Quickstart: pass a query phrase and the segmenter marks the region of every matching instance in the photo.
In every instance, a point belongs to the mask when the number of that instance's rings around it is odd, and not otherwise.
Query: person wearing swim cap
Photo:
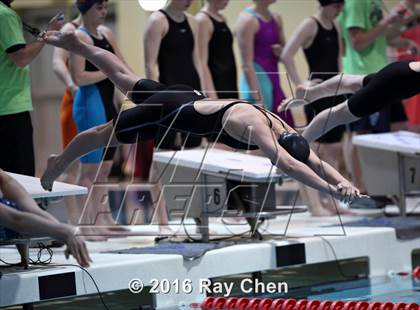
[[[308,143],[278,116],[264,109],[247,102],[227,99],[219,100],[206,99],[200,92],[186,85],[177,85],[169,86],[150,80],[141,79],[126,68],[122,62],[112,53],[87,44],[78,39],[74,33],[49,32],[43,36],[44,42],[63,48],[86,58],[103,71],[105,75],[137,104],[134,108],[121,112],[118,119],[78,134],[60,155],[53,155],[49,157],[46,170],[41,179],[41,184],[45,190],[51,190],[55,179],[66,169],[71,162],[86,153],[109,144],[114,146],[124,143],[135,143],[144,139],[154,139],[171,130],[183,131],[191,135],[216,137],[218,141],[239,149],[260,149],[270,161],[285,173],[308,186],[325,193],[329,193],[339,199],[348,201],[360,196],[359,190],[355,187],[328,164],[319,159],[309,147]]]
[[[290,78],[296,86],[305,83],[314,83],[326,80],[341,72],[341,59],[343,55],[343,49],[341,29],[336,19],[344,7],[344,0],[321,0],[317,13],[304,19],[292,34],[283,50],[281,57]],[[343,137],[345,130],[345,126],[340,126],[326,133],[310,146],[317,150],[317,155],[338,170],[344,165],[343,156]],[[340,208],[335,201],[328,196],[312,190],[306,187],[301,187],[300,192],[302,199],[309,209],[312,216],[329,216],[336,213],[336,209]],[[343,95],[342,98],[331,97],[318,100],[310,106],[305,106],[304,110],[308,124],[316,114],[337,104],[346,99]],[[301,48],[307,62],[309,74],[308,81],[303,82],[296,69],[295,56]],[[343,208],[340,213],[351,213],[351,211]],[[284,104],[280,106],[280,111],[288,105]]]

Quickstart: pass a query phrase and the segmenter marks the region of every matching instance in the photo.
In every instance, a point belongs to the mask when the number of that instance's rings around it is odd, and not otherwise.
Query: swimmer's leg
[[[329,109],[325,109],[317,115],[307,127],[304,131],[302,135],[308,142],[312,142],[319,138],[333,128],[337,126],[350,123],[359,119],[359,118],[351,113],[348,107],[348,99],[346,101],[340,104]]]
[[[89,60],[91,62],[103,72],[124,94],[126,94],[134,89],[133,88],[140,78],[131,71],[125,63],[114,54],[101,48],[91,45],[86,44],[77,38],[74,32],[69,32],[65,33],[58,31],[49,31],[44,35],[43,39],[46,43],[69,50],[73,53],[78,54]]]
[[[113,132],[113,123],[111,122],[91,128],[76,135],[63,151],[60,155],[52,155],[49,157],[46,170],[41,178],[41,185],[46,190],[51,190],[53,183],[60,174],[64,172],[69,165],[75,160],[84,155],[96,149],[108,146],[118,146],[119,144]]]

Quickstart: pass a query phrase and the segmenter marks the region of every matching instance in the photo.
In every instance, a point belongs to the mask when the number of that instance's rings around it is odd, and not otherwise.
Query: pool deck
[[[131,226],[133,233],[139,235],[122,238],[113,238],[105,242],[87,242],[94,263],[88,269],[102,293],[128,289],[128,282],[133,278],[140,279],[147,287],[153,279],[167,279],[171,281],[188,279],[192,280],[192,293],[176,293],[174,289],[168,294],[159,293],[154,296],[155,307],[159,309],[168,309],[182,302],[189,303],[203,300],[205,293],[199,291],[198,280],[229,275],[275,269],[294,264],[307,264],[331,261],[335,260],[334,254],[326,240],[331,244],[338,259],[361,257],[369,257],[370,276],[386,275],[390,270],[411,270],[411,255],[413,250],[420,247],[420,239],[405,241],[397,240],[395,232],[392,228],[351,227],[341,226],[341,222],[355,221],[355,217],[343,216],[316,218],[311,217],[306,213],[290,216],[280,216],[264,224],[260,229],[265,236],[263,241],[256,241],[210,251],[200,258],[190,261],[184,260],[181,255],[155,254],[111,254],[103,252],[134,247],[154,246],[154,236],[140,236],[140,234],[150,235],[157,232],[157,226]],[[75,264],[73,258],[67,261],[63,254],[64,248],[55,249],[51,265],[32,267],[28,270],[12,270],[0,265],[0,272],[3,272],[0,282],[0,307],[38,302],[58,298],[88,295],[97,293],[95,286],[87,273],[75,266],[59,266],[66,264]],[[233,225],[226,226],[219,222],[211,223],[210,229],[224,235],[231,231],[238,233],[246,231],[249,226]],[[10,263],[19,262],[19,256],[14,247],[0,247],[0,258]],[[31,248],[31,257],[35,256],[38,250]],[[195,230],[192,224],[187,228],[191,233]]]

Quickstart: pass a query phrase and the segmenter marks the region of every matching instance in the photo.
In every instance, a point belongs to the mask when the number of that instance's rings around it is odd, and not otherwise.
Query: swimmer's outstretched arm
[[[352,185],[352,183],[343,176],[335,169],[331,165],[324,161],[319,158],[311,148],[307,164],[310,168],[322,178],[328,182],[332,184],[336,184],[338,191],[344,196],[346,200],[350,200],[356,197],[360,197],[360,192],[357,188]]]
[[[326,174],[323,174],[320,170],[315,168],[316,156],[312,151],[311,163],[311,167],[295,159],[284,149],[280,146],[269,128],[262,126],[252,131],[253,133],[253,142],[258,145],[260,149],[264,152],[271,162],[289,176],[301,182],[306,185],[326,194],[332,194],[335,199],[344,200],[357,196],[358,190],[353,187],[351,188],[345,187],[345,191],[342,190],[343,184],[339,184],[347,180],[340,176],[338,172],[333,173],[327,167]]]
[[[123,93],[127,95],[132,91],[134,86],[140,78],[131,72],[123,62],[114,54],[108,51],[98,47],[84,43],[72,32],[48,31],[43,36],[41,40],[46,43],[51,45],[65,49],[71,52],[82,56],[91,62],[105,74]]]

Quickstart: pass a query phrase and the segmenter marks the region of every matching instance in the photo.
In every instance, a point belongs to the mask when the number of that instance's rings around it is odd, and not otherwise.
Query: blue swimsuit
[[[113,101],[114,95],[114,84],[108,79],[106,79],[91,85],[80,86],[76,94],[73,106],[73,115],[78,133],[96,126],[107,123],[109,121],[116,118],[118,114]],[[82,163],[99,163],[103,158],[103,149],[99,149],[85,155],[80,159]],[[103,39],[98,39],[91,35],[84,27],[78,28],[87,34],[92,38],[94,45],[114,53],[112,46],[103,35]],[[104,158],[106,160],[112,160],[115,153],[115,148],[108,148]],[[85,70],[92,72],[99,71],[93,64],[86,60]]]

